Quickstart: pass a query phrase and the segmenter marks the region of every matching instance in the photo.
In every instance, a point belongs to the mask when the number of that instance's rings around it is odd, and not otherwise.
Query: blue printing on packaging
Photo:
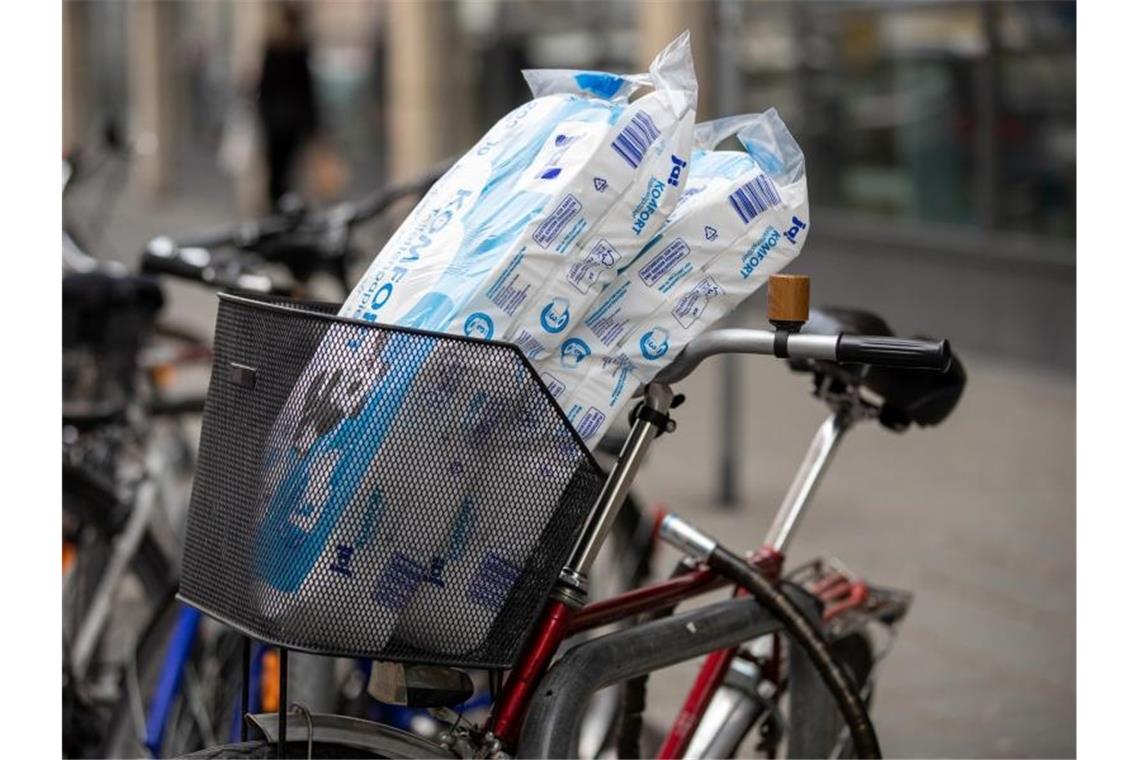
[[[395,332],[383,348],[380,366],[390,367],[382,382],[375,381],[364,406],[356,416],[342,419],[334,429],[315,442],[304,455],[288,451],[288,472],[275,490],[255,537],[254,560],[256,572],[274,588],[294,593],[313,568],[324,549],[335,525],[353,498],[400,411],[403,400],[430,352],[416,349],[416,344],[424,339]],[[456,257],[432,290],[417,302],[396,324],[424,329],[443,329],[478,281],[467,274],[516,237],[519,231],[543,208],[549,196],[523,190],[499,199],[514,183],[509,181],[528,167],[557,123],[596,106],[587,101],[569,100],[557,111],[522,150],[501,154],[506,160],[493,169],[492,176],[464,218],[465,234]],[[323,505],[305,503],[311,469],[324,455],[340,454],[328,479],[329,495]],[[312,529],[306,531],[289,520],[294,514],[307,519],[320,510]]]

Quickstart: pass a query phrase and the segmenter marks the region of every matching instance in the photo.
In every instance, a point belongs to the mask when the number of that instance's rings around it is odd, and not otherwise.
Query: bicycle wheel
[[[440,745],[429,742],[417,736],[397,729],[377,726],[378,731],[370,734],[371,751],[355,745],[314,741],[311,745],[306,741],[288,741],[286,745],[286,756],[300,758],[446,758],[455,756],[446,752]],[[187,759],[201,760],[227,758],[278,758],[278,747],[276,743],[263,740],[257,740],[216,746],[182,756]]]
[[[111,757],[171,757],[236,740],[239,735],[244,636],[185,607],[172,596],[150,623],[125,673],[123,688],[111,720],[103,755]],[[289,653],[289,701],[306,705],[313,712],[331,711],[335,703],[334,659],[299,653]],[[276,687],[277,649],[255,647],[254,681],[250,685],[256,696],[250,709],[276,710]],[[171,662],[174,638],[182,634],[192,638],[184,658]],[[177,688],[167,696],[158,697],[160,679],[171,674],[173,668],[178,674]]]
[[[423,756],[419,754],[375,754],[355,747],[321,742],[312,742],[311,751],[307,742],[288,742],[286,746],[286,757],[297,758],[392,758],[414,758]],[[262,740],[221,745],[180,756],[188,760],[192,758],[196,760],[231,758],[278,758],[278,748],[276,744]]]
[[[230,740],[241,689],[242,636],[203,620],[184,618],[184,607],[171,595],[164,606],[156,612],[126,668],[119,700],[113,712],[103,750],[103,756],[125,758],[158,756],[169,757]],[[158,710],[157,724],[153,703],[166,662],[172,639],[180,625],[191,627],[189,649],[184,661],[175,663],[180,681],[169,702]],[[148,732],[156,745],[148,748]]]

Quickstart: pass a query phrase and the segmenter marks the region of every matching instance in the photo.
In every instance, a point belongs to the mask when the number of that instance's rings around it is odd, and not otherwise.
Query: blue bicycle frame
[[[160,757],[167,724],[177,695],[182,685],[183,675],[199,631],[202,613],[192,607],[180,605],[177,620],[168,642],[153,696],[146,717],[146,729],[144,744],[154,757]],[[259,641],[254,648],[248,682],[249,689],[248,702],[252,713],[261,712],[261,695],[259,685],[261,680],[262,656],[269,647]],[[231,726],[230,741],[239,741],[242,717],[240,697],[234,707],[234,718]]]
[[[176,624],[169,641],[156,686],[153,699],[147,714],[144,744],[154,757],[160,756],[168,716],[176,695],[181,686],[185,666],[196,638],[201,615],[200,611],[181,604]]]

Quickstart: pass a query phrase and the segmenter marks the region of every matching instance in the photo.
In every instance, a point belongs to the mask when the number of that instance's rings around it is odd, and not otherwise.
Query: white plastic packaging
[[[687,174],[696,101],[696,84],[686,32],[656,57],[649,76],[638,79],[657,88],[633,103],[607,134],[600,149],[578,175],[578,185],[564,196],[559,208],[570,198],[574,212],[569,217],[553,212],[519,248],[503,258],[449,325],[448,330],[484,338],[511,339],[533,358],[558,347],[558,333],[566,333],[584,305],[617,273],[619,260],[597,261],[596,252],[601,245],[616,251],[609,241],[616,241],[624,252],[636,250],[661,227],[679,197]],[[533,504],[524,525],[506,523],[506,517],[480,508],[487,493],[502,494],[507,482],[519,495],[538,493],[544,474],[541,467],[520,470],[521,447],[494,452],[473,448],[465,473],[477,468],[484,477],[464,483],[471,498],[462,507],[470,512],[471,537],[462,546],[446,533],[450,553],[438,549],[433,561],[432,582],[421,584],[406,608],[395,634],[402,640],[440,651],[462,651],[478,645],[492,625],[504,595],[522,570],[536,540],[556,504]],[[437,619],[440,609],[468,609],[462,641],[455,629],[439,630]],[[529,71],[528,79],[536,95],[571,81],[568,71],[541,77]],[[465,560],[469,546],[483,553],[476,561]],[[557,234],[543,232],[556,219]]]
[[[808,200],[803,154],[773,108],[760,115],[733,117],[697,126],[689,182],[681,202],[657,237],[639,254],[634,264],[598,296],[573,334],[564,341],[558,354],[538,364],[540,373],[588,446],[594,446],[639,386],[668,364],[693,337],[705,330],[799,254],[809,229]],[[737,134],[747,152],[711,150],[730,134]]]
[[[386,514],[387,496],[373,484],[365,485],[369,462],[354,454],[349,441],[367,439],[356,411],[370,401],[370,387],[389,378],[398,383],[400,373],[391,373],[381,360],[388,348],[388,335],[344,323],[332,324],[324,339],[325,347],[340,346],[341,360],[335,367],[312,361],[296,384],[308,392],[290,397],[290,414],[281,413],[267,438],[267,453],[261,490],[261,514],[254,540],[254,571],[260,579],[259,612],[287,627],[294,616],[301,621],[312,615],[339,620],[342,634],[365,639],[375,632],[364,617],[343,615],[345,607],[373,603],[373,588],[359,582],[361,555],[382,550],[378,523]],[[351,499],[361,504],[338,503],[330,497],[338,482],[351,479],[358,484]]]
[[[594,329],[610,337],[619,362],[630,328],[615,331],[613,292],[634,278],[654,295],[639,292],[631,285],[624,290],[641,305],[630,303],[631,319],[641,310],[641,322],[661,311],[670,298],[695,280],[689,275],[703,264],[721,261],[721,268],[709,271],[720,278],[724,267],[757,246],[747,239],[759,230],[742,220],[737,228],[715,211],[715,204],[732,198],[732,193],[745,187],[762,176],[777,183],[789,207],[778,213],[803,213],[802,223],[806,229],[806,191],[801,154],[773,110],[765,114],[726,119],[698,126],[695,143],[711,148],[739,130],[750,152],[698,150],[693,156],[693,169],[683,190],[684,199],[658,237],[627,261],[623,275],[599,296],[584,317]],[[544,474],[539,466],[528,466],[527,446],[535,447],[536,441],[521,430],[486,462],[488,476],[473,493],[472,545],[485,552],[473,573],[468,563],[465,573],[448,574],[445,586],[421,586],[402,619],[396,635],[440,650],[456,644],[456,631],[433,624],[435,615],[459,594],[476,595],[473,591],[489,586],[496,588],[499,578],[511,581],[534,549],[543,525],[559,504],[531,499],[525,525],[509,524],[507,516],[477,509],[486,493],[502,494],[504,487],[521,495],[539,494]],[[761,284],[766,275],[795,255],[780,249],[762,269],[758,261],[727,298],[686,320],[695,334]],[[475,646],[495,621],[496,606],[468,607],[466,646]],[[670,228],[675,235],[699,228],[704,244],[684,258],[668,252]],[[613,379],[603,372],[594,373],[601,381],[586,372],[580,380],[566,372],[566,383],[574,383],[579,399],[603,386],[612,393]],[[705,221],[723,225],[728,241],[713,245],[720,232],[706,240]],[[622,388],[614,403],[620,409],[640,381],[633,377]],[[608,362],[598,362],[599,353],[586,348],[583,370]],[[600,427],[583,436],[589,445],[595,444],[605,427]],[[561,366],[561,356],[553,356],[539,366]],[[768,208],[764,223],[773,223],[776,213]],[[795,249],[802,243],[803,234],[794,231]],[[646,284],[673,280],[672,288]],[[768,168],[771,178],[758,168],[759,163]],[[601,329],[606,318],[611,331]],[[581,324],[574,336],[587,329]],[[612,409],[602,413],[613,418]]]
[[[276,620],[309,615],[332,616],[346,604],[377,605],[390,611],[387,621],[406,613],[398,634],[407,642],[428,647],[434,639],[430,615],[466,599],[481,578],[454,577],[447,554],[463,519],[479,521],[478,492],[493,469],[476,444],[456,462],[434,462],[434,470],[392,477],[381,464],[387,440],[430,442],[472,404],[472,392],[462,386],[433,416],[403,414],[410,402],[432,392],[432,376],[446,358],[443,352],[415,351],[411,337],[394,333],[385,340],[367,339],[367,330],[338,325],[332,327],[292,392],[286,409],[271,431],[263,516],[256,534],[256,565],[264,588],[262,613]],[[616,172],[613,145],[639,113],[627,100],[635,88],[652,82],[651,75],[621,76],[596,72],[527,72],[535,98],[503,119],[433,187],[381,251],[342,308],[342,316],[442,331],[492,270],[533,240],[549,240],[549,246],[567,249],[603,217],[628,182],[612,173],[605,177],[615,188],[594,189],[600,166]],[[430,522],[410,532],[396,523],[401,503],[416,503],[407,483],[442,477],[457,481],[462,497],[440,506]],[[602,200],[586,199],[570,214],[563,202],[586,184]],[[686,34],[669,47],[672,64],[680,54],[691,72]],[[361,523],[361,514],[387,523],[391,530],[374,531]],[[477,645],[490,622],[472,624],[469,645]],[[374,643],[393,633],[372,628],[367,634]],[[499,558],[506,564],[526,557],[517,553]],[[360,567],[380,568],[378,576],[356,571]],[[433,461],[427,449],[415,461]],[[466,327],[479,335],[477,319]]]

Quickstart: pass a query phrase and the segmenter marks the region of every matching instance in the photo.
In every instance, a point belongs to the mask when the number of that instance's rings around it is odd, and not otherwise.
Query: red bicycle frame
[[[673,578],[575,609],[563,596],[551,597],[517,667],[512,670],[486,724],[487,732],[510,750],[516,745],[533,692],[549,668],[559,648],[568,636],[636,615],[666,609],[694,596],[728,585],[728,581],[704,566]],[[674,396],[669,386],[653,382],[646,386],[644,406],[654,408],[650,414],[639,414],[566,569],[573,576],[582,576],[588,569],[648,445],[654,436],[653,426],[662,431]],[[777,582],[782,571],[783,550],[796,523],[844,433],[854,419],[852,406],[848,404],[834,410],[817,432],[765,539],[765,547],[749,559],[770,581]],[[658,756],[675,757],[684,754],[714,694],[721,685],[737,650],[736,646],[709,653]],[[717,339],[709,338],[709,353],[732,352],[732,341],[726,337],[724,346],[715,345]],[[678,380],[700,362],[699,352],[690,365],[677,371]]]
[[[654,612],[672,607],[680,602],[729,585],[727,580],[704,566],[671,578],[575,609],[563,601],[555,599],[548,603],[539,624],[527,645],[518,666],[511,671],[487,724],[488,730],[506,746],[513,747],[518,738],[530,699],[539,680],[544,676],[561,644],[570,636],[640,614]],[[712,696],[723,680],[735,650],[730,648],[709,655],[661,752],[662,757],[679,755],[688,744]],[[765,548],[751,560],[770,579],[777,580],[782,568],[782,554]]]

